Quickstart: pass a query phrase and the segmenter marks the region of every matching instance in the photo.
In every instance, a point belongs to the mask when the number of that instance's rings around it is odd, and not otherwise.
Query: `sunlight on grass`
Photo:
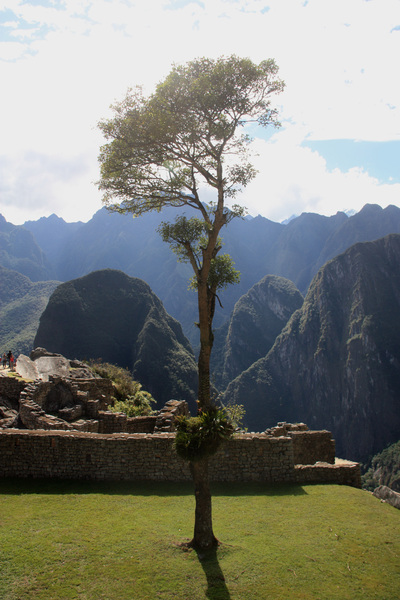
[[[171,599],[184,600],[210,599],[233,600],[262,598],[285,599],[349,599],[397,600],[400,587],[400,512],[360,490],[333,485],[304,486],[222,485],[214,486],[214,531],[223,544],[214,555],[199,556],[193,551],[184,551],[180,545],[192,536],[194,501],[189,484],[97,484],[69,482],[28,482],[2,479],[0,501],[0,598],[6,600],[98,599],[113,600]]]

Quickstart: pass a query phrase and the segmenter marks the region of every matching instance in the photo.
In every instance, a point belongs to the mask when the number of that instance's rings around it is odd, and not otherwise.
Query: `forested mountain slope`
[[[33,342],[39,323],[40,317],[46,306],[50,296],[59,283],[55,281],[32,282],[29,278],[19,273],[0,266],[0,348],[2,352],[11,350],[17,355],[21,353],[29,353],[33,346]]]
[[[55,271],[43,251],[37,243],[32,233],[22,226],[16,226],[6,221],[2,215],[0,215],[0,266],[12,270],[14,270],[30,278],[31,281],[37,281],[48,280],[54,278]]]
[[[237,376],[257,360],[266,355],[274,343],[277,337],[295,310],[301,307],[303,302],[303,297],[292,282],[284,278],[268,274],[237,301],[228,324],[216,337],[218,341],[212,356],[214,381],[218,389],[223,389]]]
[[[245,405],[247,426],[254,430],[264,429],[280,421],[303,421],[313,428],[326,428],[333,432],[337,446],[337,455],[351,459],[365,461],[388,444],[397,441],[400,435],[400,235],[391,235],[374,242],[358,243],[325,265],[314,278],[302,307],[295,312],[267,355],[256,362],[228,386],[225,397]]]

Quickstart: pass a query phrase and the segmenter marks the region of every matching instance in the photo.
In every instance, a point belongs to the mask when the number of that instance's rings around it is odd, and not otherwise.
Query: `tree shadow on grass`
[[[208,586],[205,596],[211,600],[230,600],[231,596],[227,587],[224,574],[219,564],[217,553],[218,553],[218,549],[216,548],[204,553],[200,551],[196,551],[197,556],[206,576]]]

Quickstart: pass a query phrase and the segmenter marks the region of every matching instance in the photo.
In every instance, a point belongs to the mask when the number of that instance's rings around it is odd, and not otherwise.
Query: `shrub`
[[[242,404],[238,404],[231,400],[225,404],[227,405],[222,404],[222,409],[226,416],[228,421],[231,423],[234,429],[243,429],[243,420],[246,412],[244,407]]]
[[[155,402],[150,393],[141,389],[141,385],[139,382],[135,382],[137,385],[137,391],[134,396],[129,396],[124,400],[116,401],[110,409],[114,412],[123,412],[129,417],[150,415],[154,412],[151,408],[151,403]]]
[[[194,462],[210,456],[216,452],[223,440],[228,439],[233,434],[233,426],[227,419],[223,412],[212,407],[208,411],[202,412],[196,417],[189,417],[183,416],[178,418],[176,425],[177,431],[174,443],[175,450],[182,459],[189,461]]]
[[[112,380],[115,393],[115,400],[114,404],[110,409],[114,412],[124,412],[128,417],[137,416],[149,415],[153,413],[151,406],[155,401],[149,392],[143,390],[141,384],[137,381],[133,380],[129,370],[110,363],[103,362],[99,359],[89,361],[89,365],[93,371],[102,377]]]

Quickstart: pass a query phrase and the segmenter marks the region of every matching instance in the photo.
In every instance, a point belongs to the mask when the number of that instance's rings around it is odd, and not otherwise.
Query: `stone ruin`
[[[186,401],[170,400],[156,415],[132,417],[109,410],[114,394],[112,381],[97,376],[83,363],[66,359],[60,355],[37,349],[29,357],[19,356],[16,370],[24,379],[0,373],[0,477],[46,477],[80,479],[138,480],[181,481],[190,479],[189,465],[176,454],[173,447],[176,417],[189,414]],[[260,433],[238,432],[219,449],[216,455],[210,459],[210,478],[214,481],[324,483],[335,483],[361,487],[360,464],[335,460],[335,443],[329,431],[310,431],[305,424],[278,423],[277,426]]]
[[[16,371],[25,381],[7,377],[0,377],[0,429],[10,428],[36,430],[53,430],[76,431],[96,433],[141,433],[168,432],[174,431],[175,416],[188,414],[188,407],[185,401],[170,400],[161,411],[154,415],[128,418],[126,414],[114,412],[108,409],[113,402],[114,390],[111,380],[95,376],[89,367],[80,361],[67,359],[59,354],[51,353],[41,348],[36,348],[29,357],[22,355],[18,358]]]

